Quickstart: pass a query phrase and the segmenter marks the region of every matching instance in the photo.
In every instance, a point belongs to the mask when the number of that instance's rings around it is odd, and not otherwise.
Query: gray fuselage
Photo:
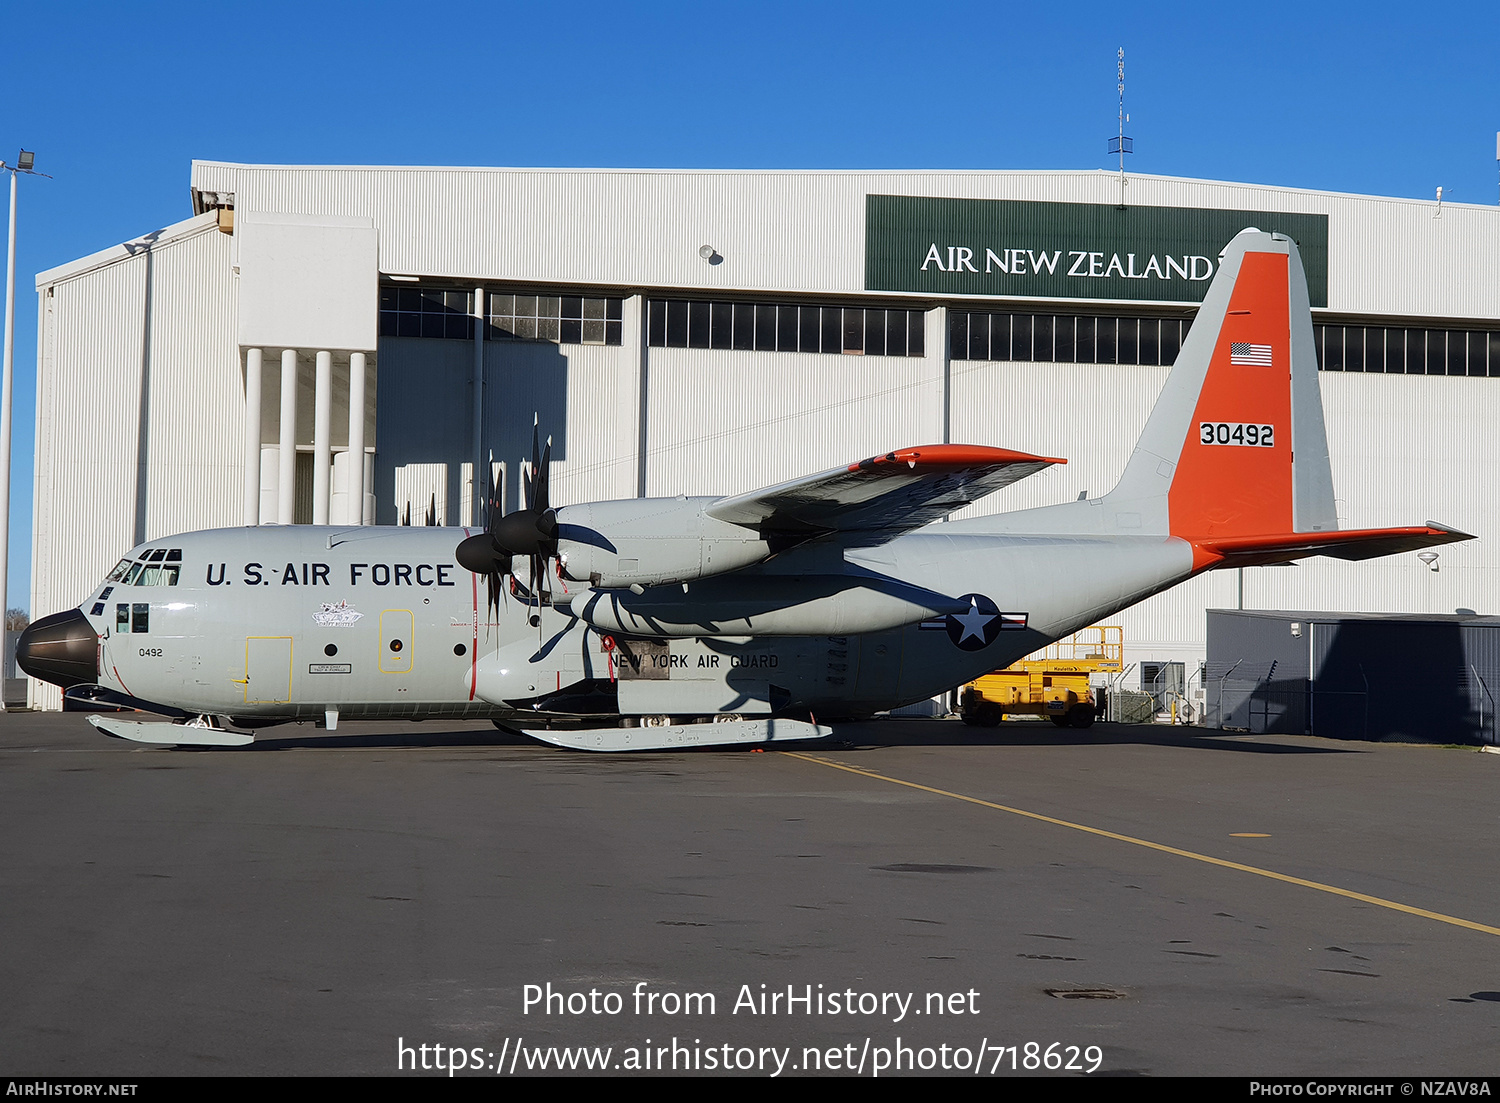
[[[485,581],[456,564],[453,551],[468,529],[268,527],[206,531],[151,541],[130,553],[137,562],[164,548],[176,572],[142,570],[102,584],[80,608],[99,637],[99,685],[144,700],[253,722],[319,718],[331,709],[348,718],[510,717],[520,714],[867,714],[929,697],[1008,663],[1191,574],[1189,545],[1168,537],[1003,535],[940,524],[872,548],[847,548],[819,540],[734,573],[643,591],[595,591],[554,580],[556,605],[535,606],[506,593],[496,610],[488,607]],[[598,628],[577,617],[602,599],[635,612],[629,628]]]

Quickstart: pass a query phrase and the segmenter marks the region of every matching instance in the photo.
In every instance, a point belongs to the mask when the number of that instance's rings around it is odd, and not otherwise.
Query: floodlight
[[[22,150],[18,154],[17,169],[24,172],[29,172],[33,169],[35,157],[34,152]]]

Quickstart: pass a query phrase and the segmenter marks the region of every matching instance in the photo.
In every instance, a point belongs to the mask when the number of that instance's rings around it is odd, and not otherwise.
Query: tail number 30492
[[[1267,424],[1223,423],[1204,422],[1200,424],[1200,443],[1204,445],[1229,445],[1263,447],[1273,447],[1274,433],[1273,426]]]

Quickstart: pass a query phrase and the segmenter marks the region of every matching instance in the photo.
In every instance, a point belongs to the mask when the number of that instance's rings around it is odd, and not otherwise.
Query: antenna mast
[[[1124,109],[1124,77],[1125,71],[1123,46],[1117,52],[1117,88],[1119,97],[1118,136],[1110,139],[1108,153],[1119,156],[1120,210],[1125,208],[1125,189],[1127,185],[1124,168],[1124,155],[1133,152],[1133,140],[1124,134],[1124,127],[1129,118]]]

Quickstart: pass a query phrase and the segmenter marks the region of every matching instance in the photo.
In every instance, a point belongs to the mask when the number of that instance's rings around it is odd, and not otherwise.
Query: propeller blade
[[[550,509],[549,497],[551,436],[549,436],[542,453],[535,500],[531,506],[536,512],[546,514]]]
[[[535,509],[536,488],[539,482],[542,465],[540,457],[539,428],[538,420],[534,415],[533,438],[530,477],[527,483],[527,492],[525,504],[526,509]]]
[[[495,621],[499,621],[499,611],[501,596],[503,589],[503,582],[501,576],[498,572],[490,572],[485,575],[486,587],[486,598],[487,608]]]
[[[531,465],[522,469],[524,507],[502,516],[491,462],[485,471],[485,531],[465,538],[455,550],[455,557],[463,568],[486,577],[487,606],[498,621],[500,603],[507,590],[524,601],[541,632],[541,607],[551,602],[550,560],[557,554],[558,515],[550,506],[550,469],[551,437],[542,445],[538,418],[534,417]],[[529,586],[522,587],[517,576],[515,558],[522,556],[527,557]],[[429,524],[436,524],[435,493],[429,511]],[[410,525],[410,507],[408,503],[406,521]]]
[[[483,520],[484,527],[487,531],[492,529],[494,522],[500,517],[493,471],[493,458],[488,458],[485,464],[483,493],[485,510]]]

